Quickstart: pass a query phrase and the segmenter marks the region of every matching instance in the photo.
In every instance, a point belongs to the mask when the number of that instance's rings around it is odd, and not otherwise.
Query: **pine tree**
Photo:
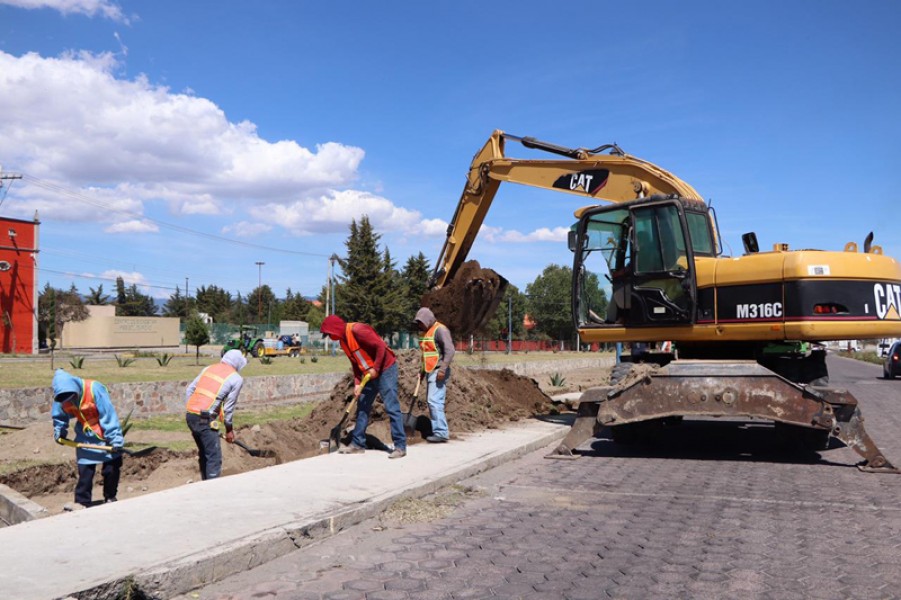
[[[103,293],[103,286],[101,283],[96,290],[89,286],[90,293],[85,300],[87,305],[107,305],[110,301],[110,297]]]
[[[177,317],[181,319],[187,319],[190,314],[188,299],[180,294],[180,287],[176,287],[175,293],[171,295],[163,307],[163,316],[170,317]]]
[[[199,364],[199,347],[210,342],[209,329],[196,312],[194,312],[187,321],[185,335],[187,343],[196,347],[195,364]]]
[[[229,321],[229,314],[232,308],[233,302],[231,294],[227,291],[214,285],[198,287],[195,293],[196,308],[200,312],[206,313],[217,323],[225,323]]]
[[[417,256],[411,256],[408,260],[401,274],[401,278],[403,285],[405,308],[406,312],[412,315],[421,307],[421,299],[428,289],[428,282],[431,272],[428,260],[421,251]]]
[[[372,229],[368,216],[364,215],[358,224],[354,219],[350,227],[350,235],[345,243],[348,255],[340,261],[342,273],[338,278],[335,294],[337,314],[348,321],[359,321],[367,323],[382,335],[387,335],[399,329],[407,329],[406,323],[413,317],[406,313],[401,282],[388,248],[382,251],[378,248],[381,236]]]

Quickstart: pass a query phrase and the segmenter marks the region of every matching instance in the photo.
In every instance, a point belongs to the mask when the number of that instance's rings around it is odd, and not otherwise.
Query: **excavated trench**
[[[550,398],[542,392],[535,380],[515,374],[508,370],[494,371],[454,367],[447,390],[446,411],[452,436],[501,426],[554,410]],[[348,374],[333,390],[328,400],[319,403],[307,418],[276,421],[250,427],[240,427],[240,411],[236,414],[237,437],[250,447],[272,451],[272,458],[254,458],[235,445],[223,444],[224,474],[229,475],[317,455],[323,452],[320,442],[328,439],[330,430],[339,422],[353,389],[352,377]],[[164,448],[142,457],[124,457],[120,487],[120,500],[123,488],[152,492],[197,480],[196,450],[176,452]],[[60,512],[44,502],[52,495],[65,495],[69,502],[76,482],[74,459],[56,464],[43,464],[24,467],[0,476],[1,482],[54,512]],[[419,354],[415,350],[398,353],[399,381],[399,398],[404,414],[410,409],[419,370]],[[374,407],[369,428],[370,446],[375,448],[391,442],[387,416],[380,401]],[[412,413],[418,416],[417,431],[407,442],[411,445],[422,442],[430,429],[423,385]],[[50,435],[49,429],[41,433],[41,440]],[[7,436],[11,438],[26,432],[16,432]],[[94,485],[100,485],[99,471]]]

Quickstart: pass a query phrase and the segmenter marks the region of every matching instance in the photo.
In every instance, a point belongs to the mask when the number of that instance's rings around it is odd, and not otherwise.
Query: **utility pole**
[[[261,273],[262,267],[265,263],[261,261],[258,261],[255,263],[258,267],[259,272],[258,293],[258,316],[257,323],[261,322],[261,303],[262,299],[261,288]]]
[[[4,186],[4,180],[11,180],[22,179],[22,174],[12,174],[14,173],[4,174],[2,171],[2,167],[0,167],[0,204],[1,206],[4,199],[4,194],[2,193]]]
[[[329,258],[329,277],[325,311],[326,317],[330,314],[334,315],[336,302],[335,299],[335,281],[334,270],[335,262],[339,260],[339,258],[334,252]],[[336,345],[332,345],[330,340],[327,342],[330,352],[333,356],[336,352]],[[331,312],[329,312],[329,302],[331,306]]]
[[[186,325],[189,317],[189,305],[188,301],[189,297],[188,290],[188,282],[190,278],[186,277],[185,302],[185,320]],[[188,341],[186,336],[185,338],[185,344],[186,342],[185,350],[186,354],[188,351]]]

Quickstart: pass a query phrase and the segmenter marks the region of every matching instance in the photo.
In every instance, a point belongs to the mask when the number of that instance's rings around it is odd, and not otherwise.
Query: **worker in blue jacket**
[[[76,377],[61,369],[57,369],[52,381],[53,397],[52,413],[55,440],[67,439],[70,418],[77,419],[74,427],[76,443],[112,446],[112,452],[89,448],[77,448],[78,481],[75,490],[75,502],[83,507],[91,506],[93,481],[97,465],[102,464],[104,502],[115,502],[122,463],[121,450],[124,445],[124,439],[117,413],[111,402],[107,388],[100,382]]]

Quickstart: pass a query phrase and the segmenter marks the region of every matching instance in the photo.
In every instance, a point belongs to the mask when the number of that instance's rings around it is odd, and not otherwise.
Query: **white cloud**
[[[114,224],[105,228],[103,232],[110,233],[135,233],[158,232],[159,230],[158,226],[151,222],[139,220],[130,220]]]
[[[72,14],[81,14],[92,17],[98,14],[114,21],[127,24],[128,20],[117,3],[109,0],[0,0],[0,4],[4,4],[26,9],[39,9],[48,8],[57,10],[65,15]]]
[[[421,235],[429,237],[434,236],[446,236],[447,232],[448,223],[441,219],[424,219],[419,223],[418,228]]]
[[[274,228],[268,224],[258,223],[251,223],[246,221],[242,221],[222,228],[221,233],[224,235],[228,235],[240,238],[250,238],[270,231]]]
[[[398,207],[386,198],[362,191],[355,190],[331,191],[321,196],[284,204],[271,204],[252,208],[248,211],[257,220],[283,226],[296,235],[305,235],[313,233],[327,233],[346,232],[352,220],[359,222],[365,214],[375,230],[381,232],[411,231],[420,222],[421,216],[419,212]]]
[[[538,242],[557,242],[566,241],[569,229],[564,227],[557,227],[552,229],[546,228],[540,228],[525,234],[516,230],[506,230],[502,228],[489,226],[483,224],[480,230],[479,237],[491,242],[527,243]]]
[[[501,239],[503,241],[520,243],[537,242],[555,242],[566,241],[569,229],[564,227],[557,227],[553,229],[545,228],[540,228],[526,234],[513,230],[506,231],[502,234]]]
[[[365,154],[362,149],[333,142],[318,144],[312,151],[290,140],[270,142],[260,138],[252,122],[231,123],[221,109],[210,100],[172,92],[166,87],[151,84],[144,76],[127,81],[114,75],[119,66],[113,54],[70,53],[53,59],[31,53],[18,57],[0,51],[0,148],[6,164],[39,180],[69,189],[91,189],[91,194],[106,194],[106,202],[126,195],[135,217],[140,216],[143,202],[163,199],[175,214],[224,214],[255,203],[284,204],[288,213],[298,200],[352,184]],[[66,219],[81,217],[109,221],[108,210],[79,202],[78,215],[57,194],[41,189],[22,194],[27,204],[17,203],[18,213],[31,215],[38,208],[44,216]]]

